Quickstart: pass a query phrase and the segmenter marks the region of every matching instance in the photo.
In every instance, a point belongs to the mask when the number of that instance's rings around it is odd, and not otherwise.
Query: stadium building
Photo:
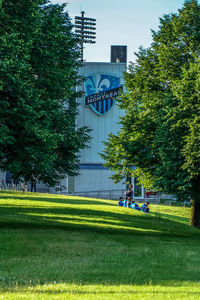
[[[111,61],[107,63],[95,62],[85,62],[79,74],[86,78],[82,88],[84,91],[84,96],[78,100],[79,106],[79,115],[77,121],[77,126],[86,126],[92,129],[91,134],[90,132],[92,138],[88,149],[84,149],[81,153],[80,174],[79,176],[68,178],[68,193],[82,194],[87,195],[108,197],[120,195],[125,188],[124,182],[116,184],[109,178],[112,174],[111,171],[103,166],[103,161],[100,155],[104,148],[104,142],[107,140],[110,133],[117,133],[120,127],[119,122],[123,112],[116,104],[116,99],[120,92],[125,89],[123,78],[123,72],[125,72],[127,67],[127,50],[126,46],[111,46]]]

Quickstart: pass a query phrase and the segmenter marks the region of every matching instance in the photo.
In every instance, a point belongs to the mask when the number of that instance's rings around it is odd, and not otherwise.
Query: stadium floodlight
[[[81,58],[82,62],[83,60],[83,45],[84,43],[88,43],[92,44],[96,43],[95,38],[96,40],[96,31],[95,33],[96,27],[96,19],[92,18],[88,18],[84,17],[85,12],[83,10],[81,13],[81,16],[75,16],[75,33],[76,37],[80,40]]]

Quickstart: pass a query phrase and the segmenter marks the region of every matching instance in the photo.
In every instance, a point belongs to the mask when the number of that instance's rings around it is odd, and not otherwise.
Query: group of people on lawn
[[[149,206],[148,208],[149,203],[147,200],[140,208],[139,206],[133,199],[133,186],[131,183],[129,186],[129,190],[124,194],[126,194],[125,201],[121,196],[119,199],[118,206],[128,207],[129,208],[141,211],[147,213],[149,213]]]

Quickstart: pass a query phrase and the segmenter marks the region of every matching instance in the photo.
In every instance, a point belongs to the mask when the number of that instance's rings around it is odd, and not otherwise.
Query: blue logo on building
[[[95,101],[90,101],[94,103],[89,104],[92,109],[98,114],[102,116],[105,113],[110,110],[114,103],[116,98],[114,95],[115,94],[117,95],[117,93],[114,93],[113,94],[113,97],[108,97],[108,93],[102,93],[111,90],[113,90],[120,87],[120,78],[117,76],[112,75],[108,74],[95,74],[86,77],[85,86],[85,96],[91,96],[96,94],[97,96]],[[111,92],[110,95],[112,94]]]

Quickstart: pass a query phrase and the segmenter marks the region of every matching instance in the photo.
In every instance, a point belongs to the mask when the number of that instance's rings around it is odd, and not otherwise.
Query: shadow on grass
[[[63,240],[52,239],[49,244],[58,243],[59,250],[52,256],[51,249],[45,247],[48,243],[44,243],[35,255],[39,244],[29,244],[33,239],[34,232],[25,231],[25,243],[22,238],[24,233],[20,230],[19,239],[13,240],[14,250],[11,254],[13,262],[9,262],[10,256],[10,240],[4,247],[4,261],[7,254],[7,261],[1,264],[7,277],[5,284],[13,286],[13,291],[27,293],[19,286],[15,291],[16,281],[23,286],[29,285],[31,279],[33,286],[53,283],[53,280],[68,285],[74,283],[88,285],[94,284],[127,285],[137,285],[148,284],[151,279],[153,285],[172,286],[163,281],[167,278],[181,285],[184,281],[200,281],[200,272],[196,268],[196,259],[193,263],[194,268],[191,272],[187,269],[191,262],[188,257],[188,249],[181,258],[183,246],[192,245],[194,254],[189,254],[195,257],[199,252],[200,231],[191,227],[185,223],[188,219],[160,213],[146,214],[120,207],[113,209],[109,206],[106,211],[100,210],[102,201],[93,201],[100,206],[94,209],[77,206],[62,206],[56,207],[51,204],[43,206],[35,205],[31,206],[8,204],[0,205],[0,227],[8,229],[35,230],[38,234],[38,229],[45,229],[43,236],[47,239],[52,235],[52,230],[59,230],[68,231],[70,237],[78,231],[77,238],[79,242],[80,233],[86,233],[81,249],[77,249],[78,242],[70,243],[68,237]],[[154,292],[122,291],[103,290],[100,292],[82,291],[72,287],[73,294],[113,294],[113,298],[116,294],[150,294]],[[61,289],[55,286],[56,289],[33,291],[33,295],[45,293],[50,294],[67,293],[68,289]],[[94,200],[76,200],[82,204],[86,201],[90,203]],[[114,240],[114,247],[105,244]],[[177,294],[173,291],[166,293],[172,296]],[[55,231],[54,236],[58,237],[60,232]],[[176,245],[178,249],[178,256],[173,257],[173,254],[177,255]],[[11,237],[15,236],[17,232],[13,231]],[[73,205],[75,199],[69,199]],[[50,202],[51,198],[42,201]],[[39,267],[31,265],[39,263]],[[169,251],[168,257],[163,257]],[[20,250],[24,245],[25,251]],[[15,265],[18,261],[17,272]],[[160,291],[161,296],[166,292]],[[54,197],[53,200],[61,200]],[[16,242],[19,250],[17,252]]]
[[[189,221],[187,217],[183,217],[169,214],[165,213],[154,213],[157,218],[160,218],[158,217],[165,219],[163,218],[167,219],[171,218],[169,219],[174,220],[180,222],[189,223]]]
[[[71,231],[82,230],[88,230],[92,232],[106,233],[106,232],[141,235],[144,236],[158,236],[162,238],[169,236],[180,238],[185,237],[190,237],[200,238],[200,234],[199,230],[190,227],[188,220],[188,225],[179,222],[179,218],[165,214],[163,218],[160,212],[158,216],[154,214],[145,214],[137,211],[128,214],[124,213],[125,208],[119,208],[119,212],[115,212],[80,208],[65,207],[61,208],[44,206],[40,207],[35,206],[29,207],[24,206],[7,204],[0,207],[0,226],[4,228],[22,228],[26,229],[31,228],[58,228]]]

